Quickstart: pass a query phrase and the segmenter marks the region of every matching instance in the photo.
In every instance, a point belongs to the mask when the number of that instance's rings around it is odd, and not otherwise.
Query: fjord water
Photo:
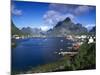
[[[16,48],[12,48],[12,69],[18,71],[24,71],[29,69],[33,67],[37,67],[37,66],[53,62],[57,61],[61,58],[63,57],[59,55],[54,52],[59,52],[60,50],[65,51],[67,51],[69,46],[73,45],[72,44],[72,41],[71,40],[67,40],[67,39],[63,37],[58,37],[52,38],[48,37],[50,38],[36,38],[20,39],[16,40],[17,45],[18,44]]]

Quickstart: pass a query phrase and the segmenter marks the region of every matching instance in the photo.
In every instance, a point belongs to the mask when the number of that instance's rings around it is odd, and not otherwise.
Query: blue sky
[[[84,26],[88,28],[89,28],[93,27],[96,23],[95,18],[96,20],[96,10],[95,6],[77,5],[60,4],[51,3],[47,3],[31,2],[17,1],[13,1],[11,7],[12,19],[15,24],[18,28],[27,27],[29,26],[33,28],[40,28],[45,31],[51,28],[56,25],[56,23],[65,19],[66,17],[70,17],[74,23],[80,23]]]

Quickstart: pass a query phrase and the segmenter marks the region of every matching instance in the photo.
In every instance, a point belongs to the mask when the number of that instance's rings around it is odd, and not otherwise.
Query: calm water
[[[22,71],[20,70],[24,71],[27,70],[32,67],[34,67],[48,63],[56,61],[60,59],[62,57],[57,54],[55,54],[55,52],[59,52],[61,48],[64,52],[65,51],[69,49],[67,47],[72,45],[72,41],[66,40],[68,39],[63,38],[59,37],[61,38],[38,38],[22,39],[17,40],[15,41],[19,44],[18,45],[16,48],[12,49],[12,68],[13,70]]]

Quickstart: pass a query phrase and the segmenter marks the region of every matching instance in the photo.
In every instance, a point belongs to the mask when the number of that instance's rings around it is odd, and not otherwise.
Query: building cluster
[[[93,35],[68,35],[67,34],[66,39],[70,40],[75,41],[80,45],[84,43],[82,42],[86,42],[85,41],[89,43],[92,43],[96,41],[96,37]]]

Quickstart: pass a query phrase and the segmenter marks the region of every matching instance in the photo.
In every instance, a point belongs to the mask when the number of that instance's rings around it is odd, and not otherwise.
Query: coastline
[[[89,42],[85,42],[81,45],[80,46],[79,48],[78,46],[79,49],[76,48],[78,47],[74,45],[78,45],[76,44],[80,42],[75,42],[74,44],[73,42],[73,46],[69,49],[73,49],[72,50],[72,52],[79,52],[79,53],[71,56],[69,55],[71,54],[67,54],[63,55],[63,58],[56,62],[46,64],[38,66],[34,68],[32,68],[34,67],[30,68],[30,70],[23,72],[25,71],[16,72],[18,71],[14,72],[14,74],[27,73],[25,74],[30,73],[38,73],[47,72],[51,72],[64,71],[74,71],[79,69],[80,70],[82,69],[80,68],[75,68],[75,66],[73,65],[75,65],[73,61],[77,61],[75,60],[78,55],[80,54],[80,50],[84,45],[85,48],[85,45],[88,49],[89,45],[90,45],[94,44],[95,46],[95,43],[89,44],[87,43]],[[95,64],[91,64],[94,65],[94,67],[92,68],[90,66],[90,69],[96,69],[95,68]],[[85,69],[84,66],[82,70]],[[73,51],[74,48],[76,49],[74,50]],[[75,46],[76,47],[74,47],[74,46]],[[12,71],[12,73],[13,73],[13,72]]]

